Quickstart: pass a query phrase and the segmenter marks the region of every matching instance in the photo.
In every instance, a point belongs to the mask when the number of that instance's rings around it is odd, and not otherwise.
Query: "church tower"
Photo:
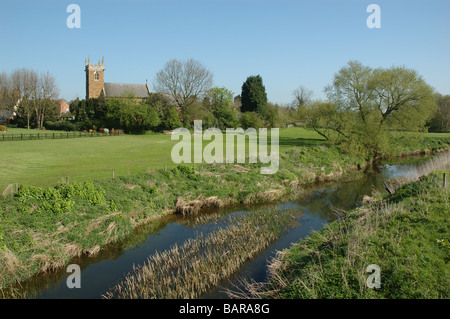
[[[103,56],[101,63],[99,59],[98,65],[91,65],[89,57],[87,61],[85,60],[86,84],[86,100],[93,98],[98,98],[104,89],[104,58]]]

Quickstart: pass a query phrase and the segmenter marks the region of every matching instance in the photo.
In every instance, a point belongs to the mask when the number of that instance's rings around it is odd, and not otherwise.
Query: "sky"
[[[301,85],[314,92],[313,98],[325,99],[324,87],[332,83],[334,74],[352,59],[371,67],[403,66],[416,70],[438,93],[450,95],[450,1],[446,0],[369,0],[160,0],[0,0],[0,71],[11,72],[15,69],[24,67],[50,73],[56,78],[61,98],[68,100],[85,97],[85,59],[90,58],[93,65],[104,56],[105,66],[105,82],[122,83],[148,83],[151,89],[157,72],[171,59],[186,60],[193,57],[214,74],[214,86],[225,87],[236,95],[240,94],[242,85],[248,76],[261,75],[270,102],[287,106],[293,99],[292,91]],[[367,19],[374,12],[366,12],[369,4],[377,4],[380,9],[380,28],[368,28]],[[71,3],[80,7],[80,28],[69,28],[66,21],[74,11],[66,12]]]

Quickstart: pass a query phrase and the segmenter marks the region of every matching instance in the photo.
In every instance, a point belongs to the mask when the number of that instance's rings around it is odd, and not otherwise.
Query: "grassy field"
[[[145,135],[128,135],[91,138],[77,138],[50,140],[10,141],[0,142],[0,147],[2,159],[0,163],[0,192],[9,184],[25,184],[37,186],[53,186],[69,177],[70,181],[83,181],[87,179],[99,179],[112,177],[113,169],[115,176],[131,175],[166,167],[170,168],[176,166],[171,159],[171,149],[178,141],[171,141],[170,134],[149,134]],[[324,139],[314,131],[296,127],[280,129],[280,153],[299,146],[312,146],[325,143]],[[430,133],[425,135],[434,138],[450,138],[450,133]],[[29,132],[34,130],[16,129],[8,129],[8,134],[19,134],[23,131]],[[210,142],[205,140],[204,145]],[[425,144],[422,148],[428,147]],[[412,150],[416,146],[411,146]]]
[[[128,135],[106,137],[6,142],[0,142],[3,160],[0,164],[0,185],[20,182],[19,191],[14,197],[0,198],[0,287],[26,278],[38,272],[43,272],[63,266],[73,257],[95,254],[107,244],[125,238],[139,225],[157,220],[159,216],[175,212],[188,213],[204,207],[213,207],[241,203],[245,204],[269,202],[285,196],[293,196],[302,189],[303,185],[319,180],[337,180],[347,172],[365,164],[365,159],[343,152],[339,148],[325,144],[324,140],[311,131],[300,128],[287,128],[280,131],[280,165],[277,174],[262,175],[259,168],[265,164],[218,164],[191,166],[175,166],[171,159],[172,146],[176,143],[169,134]],[[65,176],[70,176],[70,184],[47,188],[35,187],[26,185],[55,186]],[[426,148],[442,145],[434,138],[419,144]],[[115,169],[115,179],[110,177]]]
[[[206,207],[212,208],[241,203],[246,204],[270,202],[288,196],[295,196],[302,190],[301,186],[318,180],[339,179],[346,172],[352,170],[365,161],[348,154],[344,154],[334,147],[318,145],[298,147],[291,150],[286,149],[280,157],[280,167],[277,173],[270,175],[260,174],[261,163],[251,164],[214,164],[194,167],[181,165],[166,170],[161,168],[148,173],[133,174],[83,182],[72,182],[68,185],[46,188],[21,185],[17,194],[13,197],[0,198],[0,296],[3,288],[15,281],[23,280],[38,272],[44,272],[61,267],[74,257],[95,254],[107,244],[127,237],[139,225],[157,222],[159,217],[176,212],[188,214]]]
[[[171,168],[175,165],[171,159],[171,149],[178,141],[171,141],[171,134],[149,134],[145,135],[128,135],[91,138],[77,138],[53,140],[15,141],[1,142],[0,147],[2,159],[0,163],[0,192],[9,184],[27,184],[37,186],[53,186],[68,176],[71,181],[80,181],[88,179],[99,179],[111,177],[113,169],[115,176],[131,175],[165,167]],[[316,145],[325,141],[315,132],[299,128],[280,129],[280,153],[295,146],[308,145]],[[11,132],[20,129],[10,129]]]

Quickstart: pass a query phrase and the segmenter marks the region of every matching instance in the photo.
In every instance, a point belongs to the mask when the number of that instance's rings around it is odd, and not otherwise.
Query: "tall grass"
[[[245,262],[263,250],[285,230],[293,220],[291,212],[284,210],[265,209],[260,211],[250,213],[242,217],[233,217],[225,228],[221,228],[207,235],[200,234],[196,238],[186,240],[181,246],[175,245],[168,250],[156,253],[148,258],[147,263],[142,266],[135,267],[133,273],[127,275],[124,281],[115,286],[110,292],[105,295],[106,298],[120,298],[131,299],[142,298],[147,299],[152,298],[161,299],[197,298],[238,270]]]
[[[422,163],[414,165],[406,165],[396,168],[395,176],[388,182],[390,190],[393,191],[398,188],[405,184],[410,183],[414,181],[418,181],[421,177],[426,176],[430,174],[435,171],[450,169],[450,151],[445,151],[445,152],[438,154],[434,156],[430,159]]]
[[[400,168],[399,175],[406,180],[404,181],[410,182],[418,179],[423,176],[428,175],[432,172],[437,170],[450,169],[450,151],[447,151],[434,156],[429,160],[418,165],[410,166],[404,166]]]
[[[438,176],[434,174],[403,186],[398,191],[402,196],[392,196],[383,201],[361,207],[349,212],[340,212],[341,217],[338,221],[328,224],[322,230],[310,234],[306,239],[279,253],[269,266],[270,278],[268,283],[249,282],[246,289],[232,292],[232,296],[253,298],[257,297],[282,298],[405,298],[448,298],[450,294],[448,282],[448,264],[450,249],[448,234],[450,229],[448,208],[450,199],[448,189],[443,188]],[[369,275],[365,270],[369,264],[377,264],[381,270],[381,289],[369,289],[366,282]]]

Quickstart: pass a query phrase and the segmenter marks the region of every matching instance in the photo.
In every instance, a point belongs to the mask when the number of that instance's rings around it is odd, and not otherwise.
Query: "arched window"
[[[95,81],[99,80],[99,74],[96,70],[94,73],[94,80],[97,80]]]

